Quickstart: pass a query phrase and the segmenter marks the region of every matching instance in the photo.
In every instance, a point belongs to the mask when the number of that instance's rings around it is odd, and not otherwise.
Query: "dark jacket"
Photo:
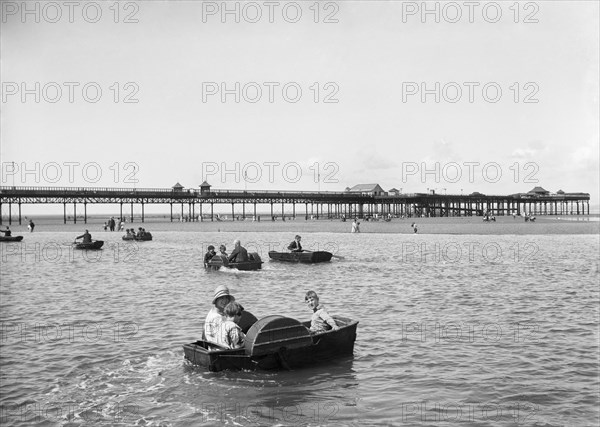
[[[248,255],[247,251],[244,247],[240,246],[234,249],[228,259],[229,262],[244,262],[248,261]]]
[[[300,243],[295,240],[288,245],[288,250],[295,252],[302,252],[302,247]]]

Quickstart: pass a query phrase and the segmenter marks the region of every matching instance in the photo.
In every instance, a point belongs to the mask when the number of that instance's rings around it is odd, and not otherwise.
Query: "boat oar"
[[[332,257],[337,259],[344,260],[345,258],[346,257],[335,255],[332,254]]]

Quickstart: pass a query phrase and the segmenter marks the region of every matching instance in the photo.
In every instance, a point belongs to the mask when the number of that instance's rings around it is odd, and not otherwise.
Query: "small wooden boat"
[[[262,268],[262,261],[258,253],[254,252],[248,254],[249,261],[245,262],[229,262],[227,257],[223,255],[215,255],[208,263],[208,268],[212,270],[218,270],[222,267],[233,268],[244,271],[257,270]]]
[[[0,236],[0,242],[19,242],[23,240],[23,236]]]
[[[283,252],[269,251],[269,256],[272,260],[279,261],[287,262],[304,263],[313,263],[326,262],[330,261],[333,255],[332,253],[324,251],[319,251],[287,252]]]
[[[91,242],[86,243],[82,242],[77,243],[77,242],[74,243],[75,247],[75,249],[86,250],[97,250],[101,249],[104,243],[105,242],[100,240],[96,240]]]
[[[276,315],[264,317],[252,325],[246,334],[245,347],[238,349],[229,349],[201,340],[183,346],[185,359],[196,365],[202,366],[211,371],[234,370],[258,370],[291,369],[318,364],[324,361],[346,356],[352,355],[358,322],[344,317],[333,316],[340,329],[313,334],[309,330],[310,322],[303,323],[291,318]]]
[[[147,232],[142,236],[136,236],[130,235],[132,234],[122,236],[122,239],[128,241],[134,241],[132,240],[139,241],[151,241],[152,239],[152,234]]]

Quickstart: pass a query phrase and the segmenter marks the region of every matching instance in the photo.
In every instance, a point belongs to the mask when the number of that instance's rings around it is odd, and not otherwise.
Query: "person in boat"
[[[240,240],[236,239],[233,243],[234,243],[234,249],[229,257],[228,256],[228,261],[233,263],[246,262],[248,261],[248,255],[247,251],[241,244]]]
[[[139,226],[137,235],[136,237],[140,238],[144,236],[145,233],[142,227],[140,227]]]
[[[224,285],[221,285],[216,288],[212,302],[213,306],[205,318],[204,329],[204,335],[205,341],[217,344],[219,343],[218,333],[220,332],[221,326],[225,319],[225,314],[224,309],[229,303],[235,301],[235,297],[231,295],[228,287]]]
[[[224,308],[224,319],[218,331],[217,337],[217,344],[218,344],[231,349],[243,348],[244,344],[245,335],[237,324],[241,319],[243,308],[240,304],[234,301],[230,301]]]
[[[296,234],[294,241],[291,242],[288,246],[288,250],[290,250],[292,252],[302,252],[301,240],[301,236],[297,235]]]
[[[219,250],[219,255],[223,256],[228,257],[228,255],[226,251],[226,246],[224,245],[220,245]]]
[[[8,226],[7,225],[6,230],[0,230],[0,232],[4,233],[5,237],[9,237],[13,234],[12,233]]]
[[[310,329],[311,333],[317,333],[329,330],[337,330],[339,327],[333,318],[329,314],[323,305],[319,303],[319,298],[315,291],[309,290],[305,296],[305,301],[313,312]]]
[[[205,269],[208,265],[208,263],[216,254],[215,249],[213,245],[209,245],[207,249],[207,252],[204,256],[204,265]]]
[[[360,226],[359,228],[360,222],[358,222],[356,218],[355,218],[352,224],[351,233],[360,233]]]
[[[92,237],[88,230],[86,229],[84,234],[83,234],[80,236],[76,237],[76,240],[81,238],[84,240],[81,242],[86,243],[91,243],[92,241]]]

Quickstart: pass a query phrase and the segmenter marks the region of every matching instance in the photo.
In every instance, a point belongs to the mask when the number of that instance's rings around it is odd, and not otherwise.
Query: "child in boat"
[[[315,291],[309,290],[305,296],[305,301],[313,312],[310,329],[311,333],[315,333],[324,332],[331,329],[335,330],[340,329],[335,321],[329,314],[323,305],[319,303],[319,298]]]
[[[219,255],[220,255],[228,257],[228,254],[226,252],[226,246],[224,245],[220,245],[219,250],[220,251]]]
[[[205,269],[208,265],[208,263],[216,254],[215,249],[213,245],[209,245],[207,249],[207,252],[204,257],[204,265]]]
[[[291,242],[288,246],[288,250],[290,250],[292,252],[302,252],[301,237],[302,236],[296,235],[294,241]]]
[[[231,349],[243,348],[245,336],[240,327],[236,324],[241,318],[243,308],[239,303],[232,301],[227,304],[224,309],[225,316],[225,320],[221,323],[217,337],[217,343]]]

